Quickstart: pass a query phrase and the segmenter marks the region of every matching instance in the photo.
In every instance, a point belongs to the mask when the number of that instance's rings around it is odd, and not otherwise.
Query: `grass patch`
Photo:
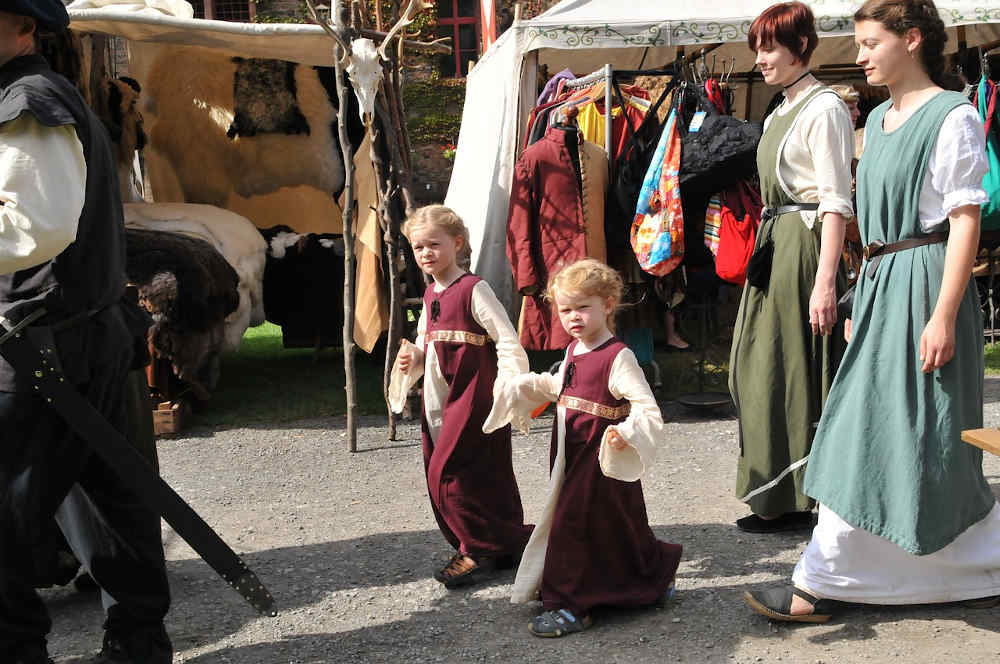
[[[248,329],[239,350],[223,356],[220,382],[211,400],[195,416],[191,424],[219,429],[259,424],[279,424],[313,417],[342,416],[346,411],[345,379],[342,350],[338,348],[324,349],[317,360],[312,349],[285,349],[282,345],[281,328],[267,322],[263,326]],[[697,368],[698,353],[656,353],[655,358],[660,368],[662,387],[657,397],[671,400],[681,393],[699,391],[726,391],[728,347],[726,342],[709,348],[704,387],[700,389]],[[387,415],[382,393],[384,349],[380,344],[371,356],[359,350],[356,355],[357,397],[360,415]],[[565,356],[562,351],[528,353],[532,371],[546,371]],[[1000,374],[1000,343],[993,354],[995,371]],[[648,382],[653,383],[653,373],[647,369]]]
[[[1000,343],[995,343],[993,344],[987,344],[985,348],[985,367],[987,375],[1000,375]]]
[[[313,417],[343,415],[346,411],[345,376],[342,350],[338,348],[323,349],[317,360],[312,349],[283,349],[280,327],[266,323],[254,328],[249,328],[238,351],[223,356],[220,382],[211,400],[194,418],[193,424],[215,428],[223,428],[265,423],[275,424]],[[361,414],[386,414],[382,393],[382,353],[371,355],[358,351],[355,357],[357,380],[357,400]]]

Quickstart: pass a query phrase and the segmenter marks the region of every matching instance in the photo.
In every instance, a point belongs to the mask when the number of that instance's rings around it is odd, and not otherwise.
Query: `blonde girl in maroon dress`
[[[503,567],[510,568],[520,556],[532,528],[524,524],[522,504],[512,466],[511,434],[509,425],[486,435],[481,430],[493,400],[495,385],[528,370],[528,361],[506,312],[487,283],[460,267],[469,258],[468,232],[461,219],[446,206],[432,205],[416,210],[403,227],[420,268],[434,280],[426,289],[415,343],[403,342],[393,367],[389,395],[393,412],[401,412],[409,389],[423,376],[422,434],[425,469],[433,513],[442,532],[455,551],[449,562],[434,576],[448,588],[471,584]]]
[[[549,493],[544,512],[528,543],[515,580],[512,602],[524,602],[541,599],[544,611],[532,620],[530,630],[535,636],[556,637],[585,629],[592,624],[591,609],[598,606],[641,606],[657,604],[671,595],[682,546],[658,541],[649,527],[640,478],[653,462],[663,441],[663,424],[659,408],[633,353],[612,333],[613,315],[622,293],[622,280],[614,270],[597,260],[585,259],[569,265],[550,279],[548,297],[555,305],[561,324],[573,339],[557,374],[525,374],[503,383],[483,430],[492,431],[512,421],[525,431],[532,411],[549,401],[558,403],[551,444]]]

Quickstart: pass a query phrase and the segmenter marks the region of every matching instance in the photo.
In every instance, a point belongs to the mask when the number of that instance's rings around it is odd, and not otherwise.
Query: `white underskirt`
[[[1000,505],[996,504],[986,517],[970,527],[944,548],[932,554],[921,556],[910,554],[892,542],[850,525],[825,506],[820,505],[818,522],[808,546],[795,568],[792,579],[794,584],[818,597],[857,603],[895,605],[951,602],[1000,595]]]

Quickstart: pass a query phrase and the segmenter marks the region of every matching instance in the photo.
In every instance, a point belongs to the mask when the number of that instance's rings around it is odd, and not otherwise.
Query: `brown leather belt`
[[[944,231],[927,235],[911,238],[888,244],[878,241],[871,242],[863,248],[863,258],[869,262],[868,277],[872,279],[874,275],[882,256],[889,254],[922,246],[947,242],[948,232]]]

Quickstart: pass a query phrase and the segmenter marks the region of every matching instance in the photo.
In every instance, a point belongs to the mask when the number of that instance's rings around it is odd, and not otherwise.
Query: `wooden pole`
[[[354,242],[355,192],[353,152],[347,130],[347,115],[350,111],[348,98],[350,90],[345,81],[345,58],[350,54],[342,52],[345,46],[351,44],[351,32],[349,25],[348,3],[343,0],[336,0],[331,6],[331,15],[335,31],[340,38],[340,43],[335,48],[335,79],[338,102],[338,133],[345,171],[344,205],[343,212],[343,236],[345,249],[344,262],[344,310],[343,343],[346,401],[346,432],[350,452],[357,452],[357,415],[354,325],[356,262]]]

